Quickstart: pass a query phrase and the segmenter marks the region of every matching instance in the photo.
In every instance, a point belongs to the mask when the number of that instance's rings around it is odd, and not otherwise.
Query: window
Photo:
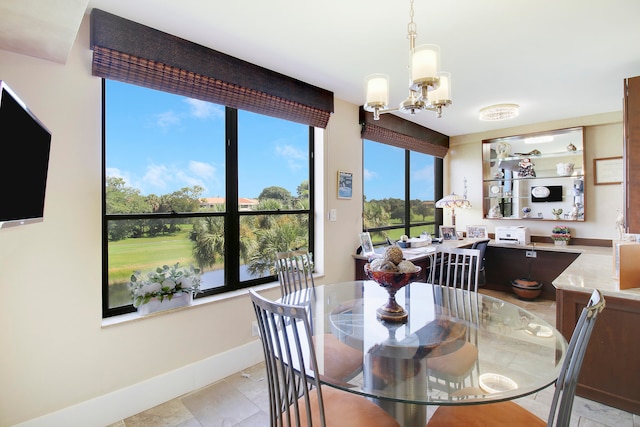
[[[111,80],[104,80],[104,242],[103,317],[134,311],[128,289],[128,282],[133,270],[149,271],[165,264],[197,265],[203,272],[200,296],[220,293],[274,280],[273,263],[275,252],[295,248],[313,249],[313,127]]]
[[[436,162],[441,160],[431,155],[420,153],[365,139],[363,144],[364,150],[364,204],[363,208],[364,216],[363,229],[370,232],[374,245],[385,243],[388,239],[394,241],[405,235],[417,238],[423,231],[435,236],[436,224],[434,203],[436,187],[436,182],[442,182],[436,178]]]

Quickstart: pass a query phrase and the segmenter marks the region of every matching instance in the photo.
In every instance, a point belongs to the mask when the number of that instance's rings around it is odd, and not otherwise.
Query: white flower
[[[170,279],[165,279],[162,283],[162,288],[165,288],[171,291],[176,289],[176,282],[172,279],[168,278]]]
[[[142,304],[146,304],[154,298],[158,298],[161,302],[164,298],[170,298],[175,294],[179,292],[186,292],[197,293],[201,282],[200,275],[200,269],[191,266],[188,268],[180,268],[178,263],[172,266],[165,265],[157,268],[143,277],[140,271],[135,271],[132,275],[129,284],[130,293],[133,299],[133,305],[137,307]]]

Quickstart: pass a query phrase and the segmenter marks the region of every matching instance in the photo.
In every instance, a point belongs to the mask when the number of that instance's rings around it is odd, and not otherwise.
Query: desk
[[[567,346],[565,338],[552,326],[536,315],[517,306],[485,295],[465,292],[419,282],[414,283],[398,291],[395,298],[410,314],[405,324],[389,324],[376,320],[376,309],[388,299],[388,293],[373,281],[354,281],[320,286],[309,292],[310,297],[294,294],[282,299],[286,304],[307,299],[316,342],[316,351],[320,365],[324,354],[322,335],[329,332],[348,345],[362,351],[362,372],[354,377],[337,379],[323,378],[325,384],[368,397],[388,411],[404,426],[424,426],[426,422],[426,405],[476,404],[514,399],[533,393],[552,384],[558,375]],[[468,340],[478,348],[478,358],[461,392],[441,386],[436,374],[427,368],[427,359],[454,351]],[[514,389],[490,392],[482,388],[479,379],[497,375],[511,379],[517,385]],[[438,335],[438,326],[447,338],[441,346],[433,342]],[[463,334],[456,332],[447,335],[446,330],[459,330],[459,326],[463,327]],[[494,384],[494,389],[502,389],[505,383]],[[323,367],[319,366],[319,373],[324,374]]]

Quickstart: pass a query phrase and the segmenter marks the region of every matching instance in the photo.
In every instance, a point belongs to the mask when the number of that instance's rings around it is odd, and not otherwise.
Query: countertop
[[[498,243],[491,239],[490,246],[507,248],[567,252],[580,254],[573,263],[568,266],[552,283],[557,289],[564,289],[590,292],[597,288],[605,295],[631,299],[640,300],[640,282],[636,288],[620,290],[619,283],[614,277],[613,248],[609,247],[576,245],[558,246],[551,243],[534,243],[527,245],[522,245],[511,243]],[[434,251],[440,246],[470,246],[474,240],[470,239],[447,241],[442,243],[416,248],[402,249],[406,259],[411,260],[420,258]],[[364,255],[354,255],[354,258],[367,259]],[[384,247],[375,249],[377,253],[383,253]]]
[[[536,243],[525,245],[498,243],[492,241],[489,246],[502,247],[510,247],[522,249],[579,253],[580,255],[551,283],[558,289],[564,289],[591,292],[597,288],[605,295],[631,299],[640,300],[640,282],[636,288],[620,290],[619,283],[614,277],[613,247],[575,245],[559,246],[549,243]]]

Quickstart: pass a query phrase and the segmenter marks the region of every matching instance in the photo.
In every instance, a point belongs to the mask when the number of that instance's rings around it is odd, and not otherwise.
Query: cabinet
[[[634,215],[631,213],[637,212],[640,207],[640,77],[634,77],[625,79],[624,96],[624,144],[625,170],[625,177],[624,181],[625,189],[625,220],[628,233],[640,233],[640,215]]]
[[[621,298],[605,295],[606,307],[599,316],[586,351],[576,390],[577,395],[636,414],[640,414],[640,370],[637,365],[640,357],[640,343],[636,332],[640,326],[640,301],[635,299]],[[590,292],[558,289],[556,303],[556,327],[566,338],[570,339],[582,309],[589,300]]]
[[[583,127],[577,127],[538,133],[484,140],[482,145],[483,153],[483,216],[489,219],[519,219],[581,221],[585,221],[585,177]]]

